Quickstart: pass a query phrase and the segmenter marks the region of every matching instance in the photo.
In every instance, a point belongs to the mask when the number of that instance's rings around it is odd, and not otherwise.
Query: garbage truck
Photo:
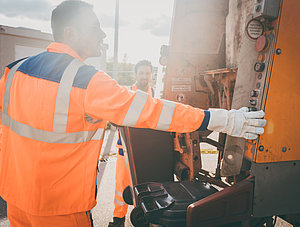
[[[134,226],[185,226],[189,227],[204,226],[275,226],[277,216],[295,226],[300,226],[300,151],[300,138],[297,131],[300,126],[300,78],[297,72],[300,59],[300,0],[175,0],[169,44],[161,47],[159,61],[163,69],[161,98],[186,104],[203,109],[215,108],[232,109],[248,107],[249,111],[258,110],[265,110],[265,118],[268,122],[265,128],[265,133],[256,140],[249,140],[229,136],[221,133],[214,139],[210,138],[211,130],[181,134],[157,131],[148,129],[120,128],[127,162],[131,177],[131,185],[124,190],[123,195],[125,202],[134,205],[131,215],[131,220]],[[213,173],[202,168],[201,155],[201,148],[205,144],[210,144],[218,151],[217,168]]]

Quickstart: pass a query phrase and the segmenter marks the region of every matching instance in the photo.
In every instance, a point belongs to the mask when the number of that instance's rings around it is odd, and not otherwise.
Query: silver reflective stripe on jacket
[[[123,197],[123,195],[120,191],[116,190],[115,189],[115,194],[120,197]]]
[[[90,131],[83,131],[68,133],[66,133],[66,127],[62,132],[62,128],[66,126],[68,113],[70,93],[74,78],[79,68],[83,63],[79,63],[76,58],[76,61],[73,60],[67,68],[68,70],[67,72],[62,75],[68,78],[60,81],[64,83],[59,87],[59,90],[65,88],[68,92],[62,91],[58,94],[56,102],[56,107],[57,112],[55,112],[56,121],[57,130],[52,132],[34,128],[32,126],[28,125],[18,122],[12,118],[8,114],[8,110],[10,91],[11,86],[13,81],[14,75],[16,71],[23,61],[20,62],[11,69],[8,76],[5,88],[3,108],[2,123],[4,125],[10,127],[10,129],[19,135],[25,137],[33,139],[39,141],[50,143],[79,143],[86,142],[92,140],[102,140],[104,135],[104,129],[102,128]],[[71,76],[71,72],[73,73]]]
[[[74,79],[79,68],[84,65],[80,60],[76,59],[74,59],[67,67],[62,75],[57,94],[55,110],[54,119],[53,131],[56,132],[62,133],[66,132],[68,115],[69,103],[71,90],[73,83]]]
[[[173,115],[175,108],[175,103],[171,101],[165,100],[163,100],[163,107],[161,112],[159,121],[157,125],[156,129],[159,130],[167,131],[169,129],[173,116]]]
[[[8,115],[3,113],[2,117],[2,121],[3,125],[10,127],[10,129],[19,135],[25,137],[33,139],[39,141],[50,143],[79,143],[86,142],[92,140],[101,140],[103,136],[104,129],[100,128],[96,130],[90,131],[82,131],[70,133],[57,133],[38,129],[31,127],[33,126],[28,125],[18,122],[13,119]]]
[[[115,198],[114,201],[115,203],[121,206],[124,206],[125,204],[126,203]]]
[[[129,108],[125,117],[122,125],[125,126],[129,126],[133,127],[135,126],[142,111],[144,107],[147,100],[149,94],[140,90],[137,90],[132,102]]]

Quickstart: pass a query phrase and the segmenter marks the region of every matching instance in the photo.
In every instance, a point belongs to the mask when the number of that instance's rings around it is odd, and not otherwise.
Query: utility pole
[[[119,20],[119,0],[116,0],[115,17],[115,23],[114,42],[114,53],[113,72],[113,79],[117,80],[118,78],[118,40]],[[101,154],[102,158],[104,158],[111,153],[111,150],[112,144],[114,140],[116,131],[116,127],[112,126],[111,125],[111,130],[109,130],[109,133],[107,138],[106,143],[103,148],[101,152]],[[101,162],[97,164],[100,165],[101,165],[101,172],[102,173],[98,174],[98,180],[99,184],[101,184],[101,180],[105,169],[106,167],[106,162]],[[98,168],[100,169],[99,165]]]
[[[116,0],[115,17],[115,24],[114,41],[114,56],[113,73],[113,79],[117,80],[118,78],[118,42],[119,24],[119,0]]]

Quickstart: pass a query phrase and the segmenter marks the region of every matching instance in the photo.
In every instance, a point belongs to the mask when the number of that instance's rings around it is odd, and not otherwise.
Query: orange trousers
[[[91,227],[93,226],[91,218],[89,211],[65,215],[49,216],[37,216],[31,215],[27,213],[8,203],[7,206],[7,213],[8,219],[10,223],[9,227]]]
[[[130,175],[129,171],[126,166],[125,158],[122,154],[121,156],[118,152],[117,156],[116,169],[116,173],[115,194],[114,203],[115,209],[114,207],[113,217],[123,218],[126,214],[128,209],[128,205],[124,202],[122,194],[125,188],[130,185]]]

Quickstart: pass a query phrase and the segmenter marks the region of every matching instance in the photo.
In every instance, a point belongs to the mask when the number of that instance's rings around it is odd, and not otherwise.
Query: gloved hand
[[[242,137],[246,139],[256,139],[260,135],[264,133],[264,126],[266,125],[267,121],[263,118],[265,114],[262,110],[258,111],[251,111],[250,113],[248,107],[243,107],[238,110],[233,109],[229,111],[224,109],[209,109],[210,113],[210,120],[207,128],[210,130],[225,133],[232,136],[237,137]]]

